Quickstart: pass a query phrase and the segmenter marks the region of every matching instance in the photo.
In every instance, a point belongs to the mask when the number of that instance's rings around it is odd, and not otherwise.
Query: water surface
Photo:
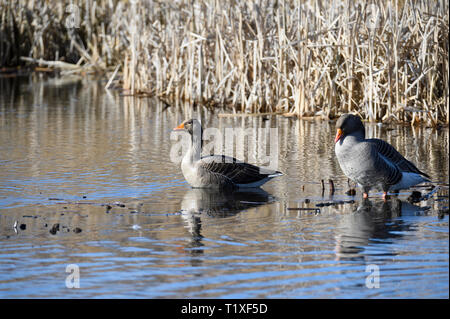
[[[171,129],[191,115],[192,109],[184,105],[170,106],[152,99],[121,96],[118,91],[106,92],[101,83],[86,79],[69,81],[26,77],[0,80],[0,298],[442,298],[448,298],[449,262],[448,214],[441,214],[448,206],[448,184],[428,199],[417,203],[407,201],[411,191],[406,191],[386,202],[381,201],[381,194],[373,192],[369,201],[362,202],[360,191],[354,196],[345,195],[350,185],[338,166],[334,153],[334,124],[330,122],[303,121],[280,117],[219,117],[220,110],[196,109],[205,126],[221,129],[270,127],[278,129],[278,167],[285,175],[267,183],[262,190],[230,193],[191,189],[184,180],[179,165],[170,161]],[[367,137],[384,138],[440,185],[448,183],[448,129],[416,128],[373,124],[366,127]],[[76,264],[80,271],[80,289],[66,288],[66,266]],[[379,270],[379,288],[368,288],[373,267]],[[336,190],[330,195],[328,179],[333,179]],[[426,187],[416,189],[424,195],[432,191]],[[59,224],[59,231],[50,232],[54,224]],[[326,182],[322,192],[321,180]]]

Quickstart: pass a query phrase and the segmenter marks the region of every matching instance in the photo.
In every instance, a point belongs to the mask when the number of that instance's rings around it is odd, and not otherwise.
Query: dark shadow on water
[[[194,189],[194,188],[187,191],[184,196],[181,205],[181,210],[184,214],[186,212],[200,214],[206,214],[213,217],[229,217],[237,214],[243,210],[263,205],[273,201],[276,199],[264,190],[259,188],[253,189],[230,191],[209,189]]]
[[[405,216],[411,216],[423,212],[429,208],[417,206],[405,201],[395,198],[385,202],[381,201],[362,200],[359,205],[353,213],[345,215],[337,226],[336,233],[336,245],[335,250],[337,260],[364,260],[368,255],[387,256],[394,256],[396,253],[387,253],[382,249],[383,253],[377,252],[376,245],[380,244],[384,245],[388,245],[392,243],[391,239],[403,237],[403,232],[413,230],[414,225],[406,222],[400,217]]]
[[[225,218],[233,216],[247,209],[254,208],[271,203],[275,202],[276,198],[262,189],[253,189],[230,191],[206,189],[189,189],[185,194],[181,204],[181,212],[187,228],[192,236],[192,239],[189,246],[192,250],[194,256],[204,252],[198,248],[203,246],[202,239],[202,218]]]

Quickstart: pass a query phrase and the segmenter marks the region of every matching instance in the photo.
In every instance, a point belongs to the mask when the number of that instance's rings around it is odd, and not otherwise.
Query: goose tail
[[[413,186],[426,182],[432,182],[428,179],[421,175],[416,173],[406,172],[402,172],[402,177],[400,181],[396,184],[391,187],[391,190],[407,189]]]
[[[285,175],[281,172],[277,171],[275,173],[268,175],[269,178],[273,178],[275,177]]]

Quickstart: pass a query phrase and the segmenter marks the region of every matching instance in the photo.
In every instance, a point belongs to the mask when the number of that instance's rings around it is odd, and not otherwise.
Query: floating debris
[[[22,224],[18,227],[22,230],[25,230],[26,228],[26,224]]]
[[[313,211],[317,214],[320,213],[320,209],[318,208],[308,208],[292,207],[288,207],[287,210],[304,211]]]
[[[439,209],[438,213],[438,217],[439,219],[443,219],[445,215],[449,215],[449,209],[448,207],[444,207],[446,208]]]
[[[329,179],[330,193],[330,195],[333,195],[335,191],[334,183],[332,179]]]
[[[356,190],[354,188],[350,188],[347,192],[346,190],[346,195],[353,196],[357,195],[356,194]]]
[[[78,227],[74,228],[73,232],[76,233],[81,233],[82,231],[82,229]]]
[[[61,224],[57,223],[53,225],[49,232],[53,235],[55,235],[57,232],[58,231],[60,230],[60,225]]]
[[[419,191],[412,191],[412,192],[408,198],[406,199],[411,203],[416,203],[421,201],[422,197],[422,193]]]
[[[353,200],[343,201],[345,200],[341,200],[339,201],[325,202],[316,204],[316,207],[332,206],[346,204],[352,204],[356,202]]]
[[[427,200],[433,195],[441,189],[441,187],[439,186],[437,186],[431,189],[428,190],[432,190],[430,192],[422,196],[421,200]]]

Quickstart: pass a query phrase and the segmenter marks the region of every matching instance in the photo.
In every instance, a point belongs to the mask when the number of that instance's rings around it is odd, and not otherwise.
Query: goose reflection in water
[[[247,209],[258,207],[267,204],[272,203],[276,201],[275,197],[260,188],[229,191],[210,189],[191,188],[187,191],[181,203],[181,212],[187,228],[192,236],[191,242],[189,246],[192,250],[193,254],[198,254],[204,252],[199,247],[203,246],[202,241],[203,237],[201,233],[202,221],[200,220],[206,216],[214,218],[223,218],[233,216]]]
[[[426,211],[428,207],[420,207],[398,199],[394,199],[387,201],[371,201],[365,198],[360,203],[356,210],[350,214],[345,214],[337,225],[335,246],[336,260],[360,260],[364,261],[365,257],[371,254],[375,254],[379,255],[379,253],[367,250],[367,246],[373,246],[377,244],[391,244],[390,239],[404,236],[400,232],[411,230],[414,225],[405,223],[403,219],[396,218],[402,216],[414,215]],[[387,253],[384,250],[383,255],[396,255],[395,252]]]

